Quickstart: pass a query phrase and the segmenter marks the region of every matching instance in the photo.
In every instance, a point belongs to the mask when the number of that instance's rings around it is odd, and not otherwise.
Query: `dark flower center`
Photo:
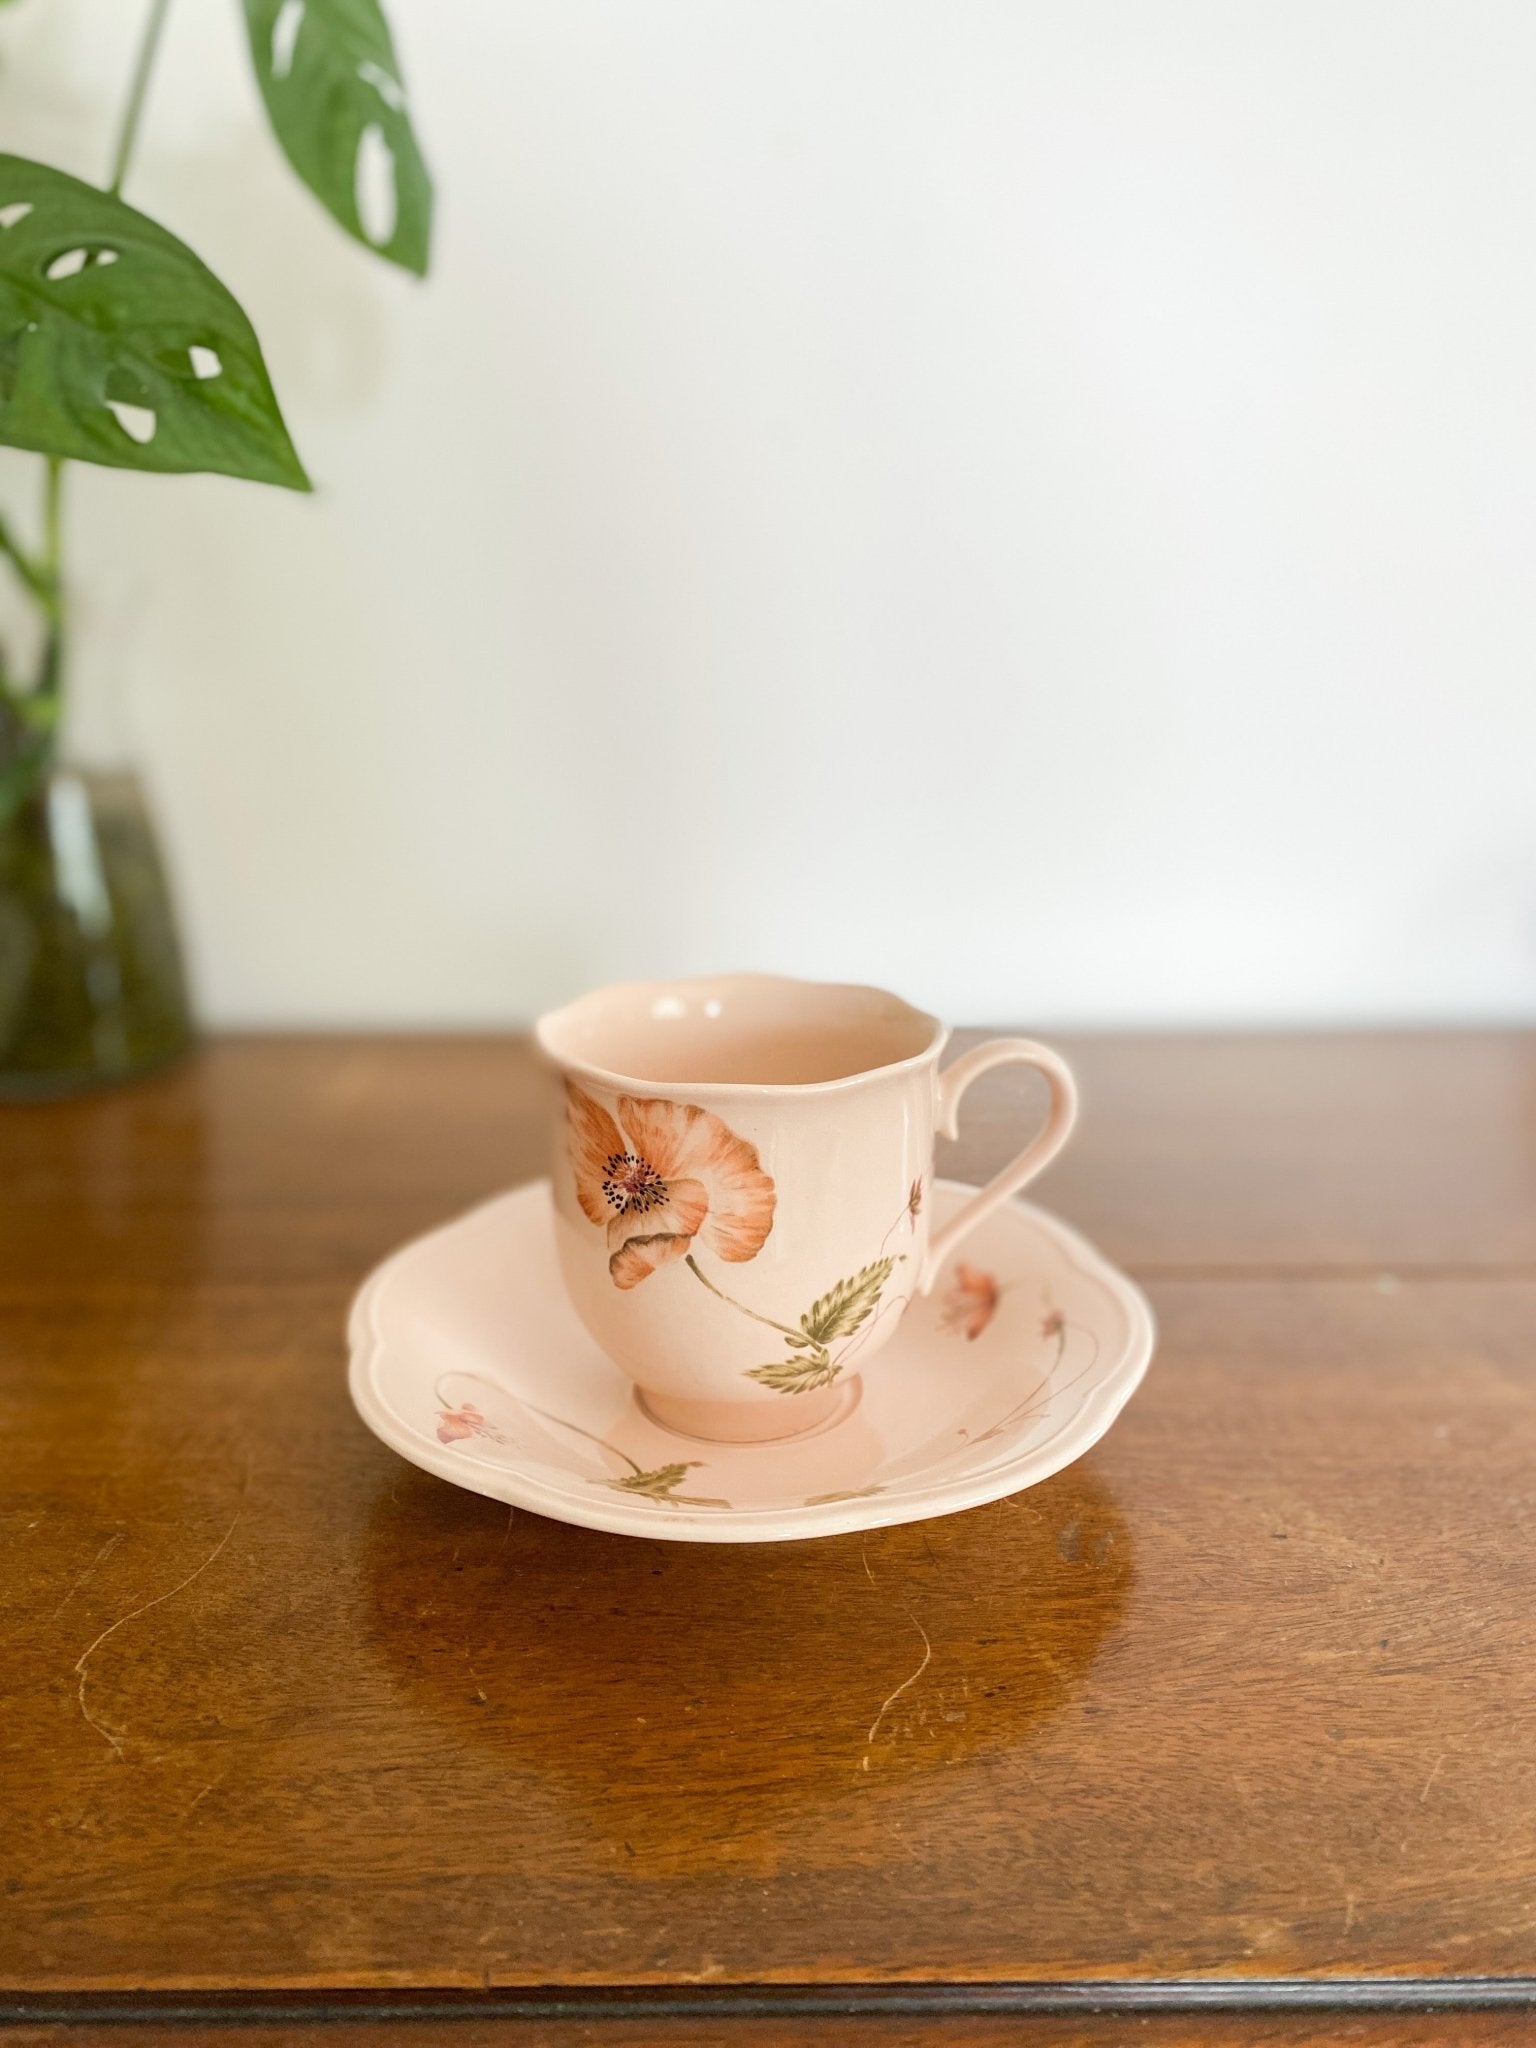
[[[630,1152],[609,1154],[602,1184],[604,1196],[618,1214],[635,1211],[643,1213],[663,1205],[667,1199],[667,1185],[663,1177],[643,1158]]]

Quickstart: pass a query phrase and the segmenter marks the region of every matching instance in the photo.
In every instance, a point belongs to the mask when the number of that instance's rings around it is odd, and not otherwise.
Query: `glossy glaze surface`
[[[856,1329],[835,1355],[840,1370],[824,1391],[836,1404],[819,1427],[766,1443],[714,1443],[661,1426],[643,1399],[585,1332],[556,1277],[550,1184],[540,1179],[482,1206],[395,1253],[365,1284],[349,1315],[350,1391],[363,1421],[406,1460],[459,1486],[576,1525],[649,1539],[718,1543],[806,1540],[950,1514],[1036,1486],[1083,1454],[1109,1429],[1145,1373],[1154,1337],[1141,1293],[1081,1239],[1039,1208],[1005,1203],[967,1243],[977,1265],[957,1258],[933,1295],[906,1303],[895,1337],[867,1364]],[[941,1181],[930,1196],[941,1223],[975,1198],[968,1184]],[[815,1395],[788,1394],[792,1410]]]
[[[1068,1141],[1076,1116],[1076,1088],[1068,1066],[1051,1049],[1023,1039],[995,1040],[938,1069],[948,1033],[937,1020],[883,989],[758,974],[630,983],[594,991],[538,1021],[534,1040],[551,1068],[553,1267],[593,1342],[635,1385],[647,1414],[668,1428],[704,1442],[766,1444],[822,1427],[846,1411],[854,1354],[861,1372],[894,1335],[910,1302],[929,1293],[947,1259],[986,1216],[1036,1178]],[[1013,1161],[949,1212],[930,1242],[935,1133],[956,1139],[961,1102],[974,1079],[1005,1063],[1030,1068],[1046,1081],[1050,1108],[1037,1129],[1026,1118]]]

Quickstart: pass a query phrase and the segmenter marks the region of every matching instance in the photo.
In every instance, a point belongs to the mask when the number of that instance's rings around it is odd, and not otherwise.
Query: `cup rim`
[[[747,971],[718,974],[620,982],[597,987],[538,1017],[533,1028],[534,1041],[547,1063],[562,1072],[578,1074],[613,1092],[638,1096],[658,1092],[718,1098],[787,1098],[843,1092],[936,1062],[951,1032],[937,1017],[878,985]],[[595,1063],[558,1046],[555,1035],[580,1012],[601,999],[649,993],[652,999],[675,992],[740,987],[746,984],[880,997],[929,1029],[926,1043],[917,1051],[896,1060],[877,1063],[848,1074],[811,1082],[725,1082],[679,1078],[646,1079]]]

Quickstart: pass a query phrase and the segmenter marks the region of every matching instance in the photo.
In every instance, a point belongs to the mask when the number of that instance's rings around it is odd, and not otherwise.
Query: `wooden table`
[[[541,1083],[515,1040],[255,1039],[215,1043],[191,1065],[130,1090],[0,1116],[0,2006],[23,2040],[124,2041],[123,2013],[156,2020],[156,2042],[272,2042],[399,2043],[971,2044],[1514,2042],[1536,2012],[1536,1039],[1519,1035],[1083,1039],[1084,1130],[1043,1194],[1149,1288],[1162,1333],[1148,1382],[1107,1440],[1035,1492],[935,1523],[803,1544],[720,1550],[592,1535],[457,1491],[396,1460],[355,1421],[343,1388],[342,1318],[351,1289],[392,1245],[541,1166]],[[1005,1153],[1029,1109],[1027,1077],[998,1077],[947,1170],[974,1174]],[[932,1657],[869,1736],[879,1705],[918,1668],[925,1636]]]

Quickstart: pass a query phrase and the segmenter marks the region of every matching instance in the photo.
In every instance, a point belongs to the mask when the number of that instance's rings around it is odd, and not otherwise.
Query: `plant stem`
[[[0,553],[8,557],[43,616],[48,629],[36,686],[25,690],[0,673],[0,819],[50,770],[62,713],[67,618],[63,568],[63,461],[52,454],[45,459],[41,549],[36,555],[21,547],[0,521]],[[120,193],[132,156],[170,0],[150,0],[118,133],[108,189],[115,196]]]
[[[42,544],[37,554],[23,548],[7,528],[0,527],[0,548],[12,562],[45,622],[46,631],[38,673],[30,686],[0,674],[0,826],[4,826],[52,769],[60,726],[64,660],[64,603],[60,571],[62,519],[61,460],[51,456],[45,459]]]
[[[685,1258],[685,1263],[703,1285],[723,1301],[745,1315],[793,1339],[803,1347],[807,1342],[805,1332],[779,1323],[750,1309],[726,1294],[705,1276],[690,1253]]]
[[[62,574],[63,532],[63,460],[57,456],[48,456],[45,465],[42,550],[38,562],[41,584],[38,599],[48,623],[48,637],[39,692],[56,701],[62,688],[66,610]]]
[[[136,140],[141,115],[170,0],[150,0],[149,12],[139,48],[129,94],[120,125],[108,189],[114,195],[120,195]]]
[[[41,607],[44,603],[47,590],[47,579],[40,560],[20,543],[4,518],[0,515],[0,553],[10,560],[24,586]]]
[[[45,465],[45,475],[42,552],[39,561],[45,605],[56,615],[60,610],[60,585],[62,562],[62,457],[48,456]]]

